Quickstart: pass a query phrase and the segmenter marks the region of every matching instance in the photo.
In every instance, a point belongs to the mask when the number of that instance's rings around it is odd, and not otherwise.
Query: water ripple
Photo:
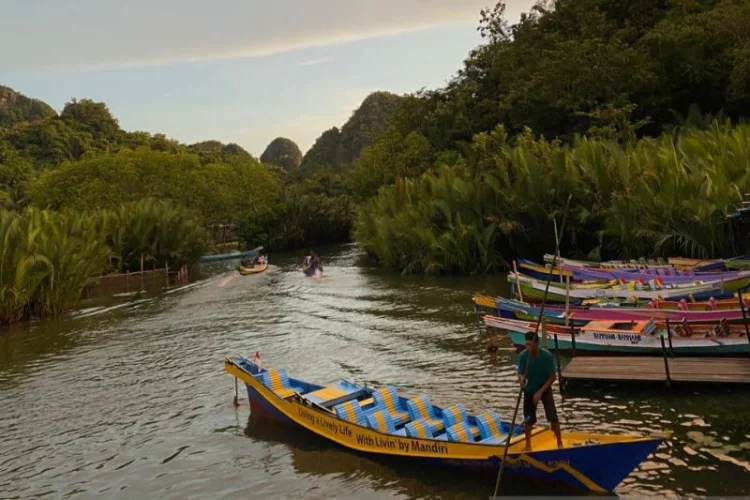
[[[167,294],[134,297],[122,303],[90,306],[67,319],[13,328],[0,335],[0,486],[4,496],[26,498],[52,494],[63,497],[158,498],[335,497],[380,498],[487,498],[493,485],[457,477],[438,477],[428,472],[394,467],[346,451],[307,434],[283,429],[249,416],[243,392],[241,408],[233,408],[234,383],[222,370],[224,355],[261,352],[265,365],[285,366],[292,375],[324,384],[345,377],[370,384],[394,383],[407,395],[426,394],[440,406],[460,402],[474,412],[493,407],[506,416],[513,413],[517,392],[514,349],[505,342],[497,353],[486,352],[469,299],[474,291],[500,292],[508,286],[502,278],[405,278],[359,267],[360,255],[353,247],[344,247],[327,259],[325,276],[318,280],[303,279],[294,260],[276,259],[267,273],[243,278],[228,270]],[[642,434],[662,429],[675,430],[675,436],[618,487],[619,494],[673,498],[685,494],[747,495],[745,476],[748,471],[750,399],[741,389],[673,392],[655,388],[576,384],[564,396],[554,393],[564,429],[585,431]]]

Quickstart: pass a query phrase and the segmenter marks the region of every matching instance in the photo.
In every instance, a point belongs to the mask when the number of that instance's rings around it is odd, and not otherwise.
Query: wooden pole
[[[566,292],[565,313],[565,324],[567,327],[569,323],[569,319],[568,317],[569,313],[569,309],[570,301],[569,303],[570,283],[570,276],[566,276]]]
[[[143,281],[144,265],[144,255],[145,254],[141,253],[140,266],[140,277],[141,287],[141,291],[143,291],[144,287]]]
[[[556,218],[553,218],[554,228],[555,237],[555,241],[558,242],[559,240],[558,228],[557,227]],[[556,250],[557,262],[559,262],[560,258],[559,249],[559,245],[558,243]],[[560,281],[562,284],[563,280],[562,274],[560,274]]]
[[[519,300],[523,302],[524,301],[520,282],[520,276],[518,272],[516,260],[513,261],[513,266],[515,274],[516,280],[516,285],[517,293]]]
[[[575,328],[572,324],[569,326],[570,330],[572,347],[572,357],[576,357],[576,343],[575,339],[576,333]]]
[[[560,381],[560,386],[561,392],[563,389],[563,379],[561,369],[560,352],[557,333],[555,333],[554,336],[555,355],[556,359],[558,376],[558,380]]]
[[[660,336],[662,352],[666,375],[666,379],[667,387],[671,388],[671,377],[669,367],[668,359],[665,346],[664,337]]]
[[[505,466],[507,458],[511,440],[514,430],[522,395],[524,391],[523,386],[519,390],[511,423],[509,432],[505,440],[505,444],[503,454],[498,473],[493,497],[497,497],[497,494]],[[544,311],[552,278],[552,274],[550,270],[535,329],[535,334],[538,334],[539,327]],[[572,193],[567,199],[561,227],[563,233],[572,197]],[[559,252],[559,239],[556,242],[556,253],[553,262],[553,269],[558,257]],[[527,362],[523,376],[526,377],[531,363]]]
[[[239,406],[238,397],[238,380],[235,376],[235,394],[233,402],[234,406],[237,407]]]
[[[669,318],[667,315],[666,320],[666,324],[668,339],[669,345],[670,357],[674,357],[673,345],[672,340],[671,328]]]
[[[748,287],[745,288],[738,291],[739,298],[739,302],[741,310],[747,338],[750,344],[750,328],[748,325],[748,320],[744,300],[744,294]]]
[[[170,283],[169,282],[169,269],[168,262],[166,262],[165,265],[165,271],[166,283],[166,287],[169,287]]]

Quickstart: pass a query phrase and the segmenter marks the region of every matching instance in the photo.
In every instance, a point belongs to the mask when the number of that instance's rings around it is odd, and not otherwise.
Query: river
[[[343,377],[373,384],[392,383],[408,394],[426,393],[439,406],[461,402],[472,411],[492,407],[509,419],[515,402],[514,352],[505,339],[497,354],[487,353],[471,303],[472,292],[502,293],[508,287],[502,277],[451,278],[403,277],[369,267],[354,245],[320,250],[326,271],[322,279],[304,279],[297,266],[301,256],[271,256],[268,272],[242,278],[228,266],[187,287],[98,307],[88,307],[67,318],[0,330],[0,498],[60,497],[157,498],[163,499],[272,497],[277,498],[488,498],[495,484],[383,464],[322,442],[318,438],[251,418],[244,391],[239,409],[233,406],[234,382],[223,370],[224,355],[261,353],[264,365],[285,366],[290,375],[324,384]],[[668,390],[661,386],[594,385],[578,384],[556,399],[563,429],[618,433],[672,430],[675,435],[616,489],[618,494],[671,496],[689,494],[750,495],[750,390],[728,387]],[[535,492],[534,485],[502,485],[501,493]]]

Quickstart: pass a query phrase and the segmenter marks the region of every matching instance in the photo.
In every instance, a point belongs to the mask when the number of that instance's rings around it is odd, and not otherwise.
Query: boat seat
[[[302,393],[303,389],[300,387],[292,386],[285,370],[283,369],[269,369],[261,374],[263,383],[266,387],[270,389],[279,396],[283,398],[287,398],[291,396],[295,393]]]
[[[361,407],[363,407],[363,408],[371,404],[373,404],[374,400],[372,397],[368,397],[370,398],[364,399],[359,402]]]
[[[412,421],[423,420],[430,424],[429,425],[439,431],[446,429],[443,421],[436,416],[434,408],[425,394],[405,402],[409,411],[409,416]]]
[[[446,433],[448,435],[448,439],[452,441],[465,442],[475,442],[476,439],[480,434],[478,427],[470,426],[464,419],[458,423],[452,426],[447,428]]]
[[[447,436],[444,432],[440,436],[434,437],[434,435],[441,430],[437,429],[425,420],[420,419],[408,423],[405,427],[406,434],[408,437],[429,439],[436,439],[447,440]]]
[[[400,399],[394,386],[386,386],[373,392],[373,396],[376,409],[388,411],[394,420],[396,426],[407,422],[410,420],[408,412],[404,411],[400,408]]]
[[[489,444],[497,444],[505,441],[507,437],[507,433],[502,432],[502,421],[499,415],[493,410],[487,410],[476,416],[476,419],[480,433],[480,443]]]
[[[305,395],[306,398],[312,400],[317,403],[323,403],[337,399],[348,394],[348,393],[339,387],[335,386],[327,386],[309,393]]]
[[[368,426],[368,420],[357,401],[350,401],[334,406],[334,411],[339,418],[363,426]]]
[[[369,427],[382,433],[406,436],[406,429],[404,428],[397,430],[394,421],[389,412],[384,410],[380,410],[366,416]]]
[[[442,410],[443,419],[443,423],[446,429],[453,426],[460,422],[465,421],[467,417],[467,412],[463,405],[459,404],[455,404]]]

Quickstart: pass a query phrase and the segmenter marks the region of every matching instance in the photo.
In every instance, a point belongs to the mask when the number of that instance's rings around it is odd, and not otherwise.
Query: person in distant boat
[[[531,451],[531,431],[537,420],[536,414],[539,401],[543,404],[546,417],[557,439],[557,444],[559,448],[563,447],[560,426],[551,388],[556,380],[556,365],[553,355],[546,349],[541,349],[539,345],[539,338],[536,332],[530,331],[525,334],[526,349],[518,356],[518,370],[519,382],[523,390],[524,402],[523,411],[525,426],[526,450]]]
[[[308,268],[314,265],[317,268],[321,268],[320,262],[318,257],[314,251],[310,250],[309,254],[305,258],[303,263],[304,267]]]

